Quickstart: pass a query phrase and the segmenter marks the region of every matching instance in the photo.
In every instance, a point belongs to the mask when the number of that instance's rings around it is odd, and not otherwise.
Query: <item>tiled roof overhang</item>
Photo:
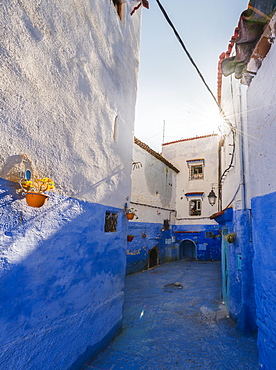
[[[181,172],[175,167],[161,155],[160,154],[156,152],[147,145],[135,137],[134,138],[134,143],[139,146],[143,149],[145,150],[153,156],[162,162],[168,167],[170,168],[177,173]]]
[[[220,103],[221,75],[228,76],[234,72],[237,79],[242,79],[241,82],[245,84],[249,85],[252,79],[261,65],[262,61],[267,54],[275,38],[275,20],[276,0],[252,0],[249,4],[248,9],[244,11],[241,15],[238,27],[237,27],[228,47],[228,51],[220,55],[218,71],[218,99]],[[235,56],[229,56],[235,43]],[[250,61],[253,65],[253,67],[250,66]],[[252,69],[252,72],[247,68]]]

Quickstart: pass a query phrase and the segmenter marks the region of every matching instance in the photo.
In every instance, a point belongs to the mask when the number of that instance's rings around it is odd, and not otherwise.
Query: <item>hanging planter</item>
[[[133,220],[135,216],[136,219],[138,219],[138,216],[136,214],[137,211],[133,208],[131,208],[126,211],[126,216],[128,220]]]
[[[231,233],[226,235],[225,234],[225,238],[228,243],[234,243],[234,242],[236,239],[236,235],[235,233]]]
[[[134,218],[135,214],[130,212],[126,213],[126,216],[128,220],[132,220]]]
[[[37,179],[33,181],[25,179],[20,180],[20,184],[22,188],[26,193],[26,201],[29,206],[38,208],[44,205],[46,201],[49,196],[43,193],[47,191],[54,189],[54,181],[49,178],[43,178],[41,179]]]
[[[135,238],[134,237],[133,235],[127,235],[127,241],[129,242],[133,242],[131,241]]]
[[[26,201],[29,206],[38,208],[44,205],[47,200],[48,196],[42,193],[31,192],[27,192],[26,195]]]

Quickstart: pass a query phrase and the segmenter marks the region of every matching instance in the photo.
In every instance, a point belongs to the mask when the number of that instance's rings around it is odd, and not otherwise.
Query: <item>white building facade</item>
[[[127,252],[127,273],[139,271],[152,267],[160,263],[177,259],[177,248],[174,237],[172,235],[172,227],[175,223],[176,213],[176,206],[175,202],[176,196],[176,180],[179,170],[161,155],[153,150],[146,144],[135,137],[133,151],[132,190],[129,206],[134,209],[136,216],[133,220],[129,222],[128,230],[129,234],[134,236],[134,239],[128,243]]]
[[[163,156],[179,169],[176,185],[176,209],[177,213],[175,226],[173,228],[176,240],[179,245],[179,259],[186,255],[198,259],[220,259],[220,233],[217,225],[215,221],[210,219],[211,214],[218,211],[218,159],[219,137],[215,134],[191,138],[163,144],[162,149]],[[212,190],[217,199],[214,205],[210,204],[208,196]]]
[[[212,134],[202,137],[197,137],[163,144],[162,155],[154,151],[147,145],[135,138],[133,157],[132,186],[130,206],[135,209],[138,218],[129,222],[129,233],[135,238],[128,243],[127,256],[127,274],[152,267],[159,263],[186,258],[191,258],[199,260],[220,260],[221,236],[220,231],[216,221],[210,219],[211,215],[218,210],[218,187],[218,157],[219,139],[217,135]],[[216,201],[215,205],[211,206],[208,197],[212,191]]]

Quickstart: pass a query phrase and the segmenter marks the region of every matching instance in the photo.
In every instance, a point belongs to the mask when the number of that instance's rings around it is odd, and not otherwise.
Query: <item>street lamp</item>
[[[208,196],[208,200],[211,206],[214,206],[216,202],[217,197],[213,189],[212,189],[209,194]]]

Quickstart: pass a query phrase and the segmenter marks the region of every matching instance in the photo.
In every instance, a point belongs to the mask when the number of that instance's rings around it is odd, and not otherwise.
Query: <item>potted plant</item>
[[[136,212],[138,211],[133,208],[129,208],[126,212],[126,216],[128,220],[130,220],[134,219],[134,216],[137,220],[138,219],[138,215],[137,217]]]
[[[127,241],[130,242],[133,240],[134,236],[135,235],[127,235]]]
[[[234,243],[234,242],[236,239],[236,235],[235,233],[231,233],[226,235],[225,234],[225,238],[228,243]]]
[[[43,193],[46,191],[53,190],[55,187],[54,182],[52,179],[45,177],[45,178],[33,180],[27,180],[25,179],[21,180],[20,184],[23,189],[26,193],[26,201],[29,206],[38,208],[44,205],[48,197],[49,196]]]

